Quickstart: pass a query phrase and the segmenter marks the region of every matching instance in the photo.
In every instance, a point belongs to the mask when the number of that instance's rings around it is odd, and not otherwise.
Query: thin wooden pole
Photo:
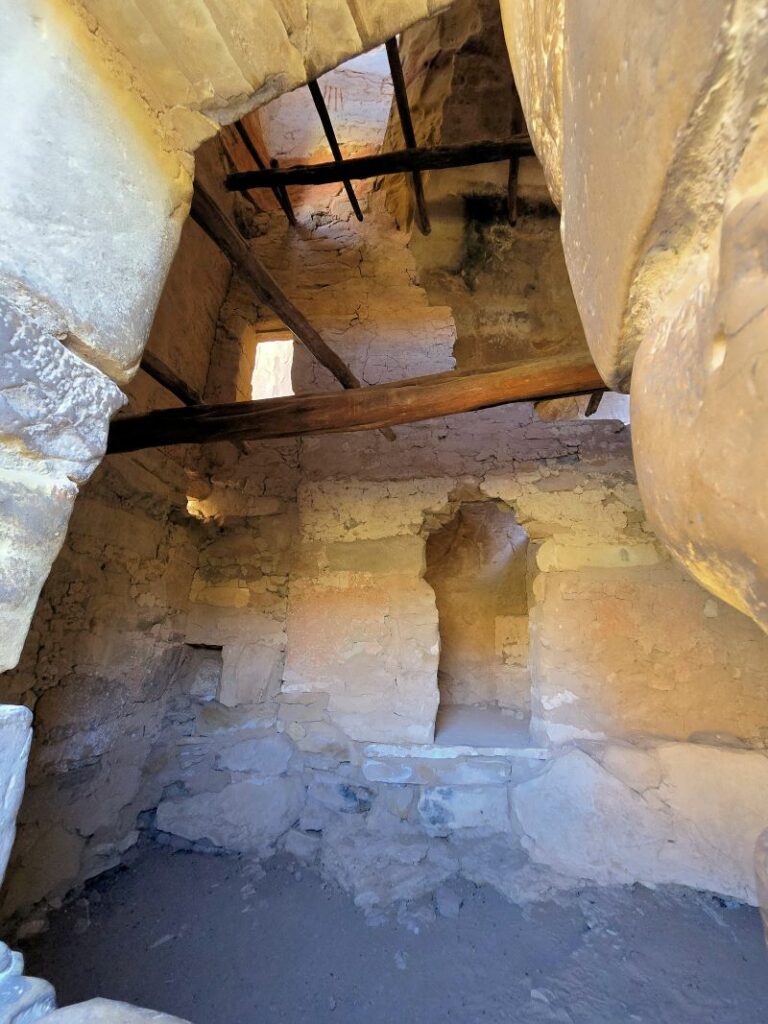
[[[593,416],[598,410],[600,404],[605,394],[605,389],[601,389],[593,392],[590,396],[584,415],[588,418]]]
[[[416,142],[397,39],[392,38],[386,41],[386,48],[393,84],[395,97],[405,144],[408,149],[416,149]],[[420,171],[415,168],[411,173],[415,203],[415,219],[418,227],[422,234],[426,235],[430,233],[431,229]]]
[[[588,361],[553,357],[486,371],[451,372],[342,392],[298,395],[267,400],[161,410],[144,415],[118,418],[111,424],[107,452],[126,452],[148,447],[229,440],[261,440],[305,435],[377,429],[511,403],[589,393],[604,385],[594,364]]]
[[[260,170],[267,170],[266,164],[259,153],[246,127],[241,121],[237,121],[234,126],[249,153],[256,163]],[[286,189],[273,186],[272,191],[291,225],[296,227],[296,217]],[[276,166],[276,160],[273,165]]]
[[[273,170],[237,172],[225,177],[225,186],[230,191],[245,191],[255,188],[272,188],[276,186],[318,185],[363,179],[404,172],[409,173],[415,169],[434,170],[504,161],[516,156],[531,156],[534,152],[528,135],[519,135],[503,142],[488,141],[462,145],[410,149],[308,165],[297,165]]]
[[[315,106],[321,121],[325,135],[335,162],[342,162],[343,158],[337,140],[327,107],[318,81],[312,81],[307,84]],[[363,221],[363,215],[351,183],[349,179],[344,179],[343,184],[353,211],[358,221]]]

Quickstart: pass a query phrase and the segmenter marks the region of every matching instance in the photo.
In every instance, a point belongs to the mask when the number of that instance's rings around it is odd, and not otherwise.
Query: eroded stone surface
[[[606,382],[627,389],[631,376],[635,456],[644,504],[655,531],[699,582],[766,628],[768,618],[764,436],[752,425],[763,422],[766,294],[763,223],[766,191],[766,93],[768,46],[763,3],[680,3],[659,11],[634,4],[529,3],[518,0],[504,5],[507,40],[526,115],[553,194],[561,196],[563,242],[570,276],[589,346]]]
[[[187,1024],[179,1018],[174,1017],[152,1010],[141,1008],[127,1003],[98,998],[56,1010],[42,1018],[45,1024],[94,1024],[145,1024]]]

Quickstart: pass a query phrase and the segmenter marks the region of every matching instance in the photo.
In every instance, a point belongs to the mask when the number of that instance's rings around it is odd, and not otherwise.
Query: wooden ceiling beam
[[[247,151],[260,170],[266,170],[267,166],[250,135],[248,128],[244,122],[241,120],[234,123],[234,127]],[[286,189],[275,186],[272,190],[275,197],[292,226],[296,226],[296,217]]]
[[[225,177],[225,186],[230,191],[245,191],[255,188],[269,188],[296,185],[321,185],[401,173],[410,173],[416,170],[435,170],[510,160],[515,157],[526,157],[535,154],[528,135],[519,135],[502,142],[484,142],[459,145],[414,148],[310,165],[297,165],[277,169],[237,172]]]
[[[339,163],[344,162],[338,143],[330,116],[319,83],[315,81],[309,81],[308,87],[330,148],[335,162]],[[363,214],[351,183],[348,179],[344,179],[343,184],[353,211],[358,221],[363,221]]]
[[[377,429],[516,402],[584,394],[606,387],[593,363],[587,359],[556,357],[526,361],[487,371],[454,371],[349,391],[300,395],[257,401],[161,410],[144,415],[123,417],[112,422],[107,453],[127,452],[149,447],[230,440],[261,440],[317,434]]]
[[[193,218],[237,267],[262,302],[275,312],[295,336],[312,354],[346,388],[360,388],[360,382],[339,356],[327,345],[318,332],[285,294],[276,281],[256,257],[235,226],[223,212],[206,190],[196,181],[193,197],[191,212]]]

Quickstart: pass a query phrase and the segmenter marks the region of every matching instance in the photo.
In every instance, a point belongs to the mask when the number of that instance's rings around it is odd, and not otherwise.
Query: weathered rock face
[[[515,77],[515,82],[525,115],[526,124],[542,167],[550,195],[559,210],[562,204],[563,98],[563,45],[565,0],[500,0],[500,8],[505,37]]]
[[[597,748],[587,753],[576,749],[556,760],[546,773],[516,788],[512,800],[524,833],[523,843],[534,861],[605,884],[635,882],[680,883],[732,894],[751,903],[755,901],[754,842],[768,816],[768,760],[762,753],[723,751],[687,744],[664,744],[646,750],[617,746]],[[712,847],[718,849],[718,857],[712,858]]]
[[[25,772],[31,739],[31,715],[28,709],[10,705],[0,705],[0,884],[3,879],[15,836],[16,817],[23,793]]]
[[[706,587],[768,628],[768,570],[765,439],[754,424],[763,422],[766,293],[764,221],[768,44],[763,3],[672,4],[662,11],[633,4],[534,3],[512,0],[502,5],[511,58],[529,125],[552,192],[561,204],[563,244],[570,277],[589,346],[603,376],[610,385],[628,387],[631,374],[635,457],[643,500],[652,525],[674,554]]]

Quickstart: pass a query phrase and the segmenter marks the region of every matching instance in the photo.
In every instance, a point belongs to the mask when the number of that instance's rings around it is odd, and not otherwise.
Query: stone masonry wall
[[[0,478],[5,498],[0,509],[0,671],[16,665],[41,586],[62,543],[76,494],[103,456],[109,418],[125,401],[120,388],[135,374],[189,207],[195,150],[224,124],[440,10],[447,0],[359,5],[312,0],[304,5],[233,3],[222,5],[190,0],[168,7],[151,2],[113,4],[95,0],[21,0],[4,5],[0,18],[4,89],[15,98],[7,126],[10,141],[0,156],[1,203],[0,414]]]
[[[492,883],[515,899],[529,899],[579,880],[687,883],[755,901],[753,846],[767,819],[765,640],[760,632],[673,567],[643,517],[629,450],[629,433],[620,422],[542,422],[528,405],[399,427],[394,444],[373,432],[251,448],[236,461],[215,457],[205,511],[219,523],[227,558],[201,568],[196,616],[207,623],[202,642],[256,652],[216,700],[202,706],[177,766],[179,784],[161,799],[154,824],[162,838],[267,855],[278,847],[319,866],[369,908],[427,893],[453,872]],[[439,660],[437,610],[424,578],[426,539],[464,503],[486,500],[509,507],[529,537],[533,556],[530,617],[531,732],[507,749],[447,747],[432,744]],[[430,305],[419,285],[418,265],[406,235],[387,229],[380,198],[361,189],[368,213],[362,226],[350,220],[344,195],[324,197],[325,209],[302,205],[298,233],[273,223],[252,244],[291,295],[360,376],[369,383],[446,368],[453,361],[456,329],[449,307]],[[273,325],[236,280],[223,310],[217,346],[246,357],[256,333]],[[285,556],[239,557],[240,544],[252,545],[267,523],[286,541]],[[296,388],[333,386],[322,372],[301,360],[295,367]]]
[[[65,544],[44,589],[17,669],[0,676],[2,700],[23,704],[34,712],[34,733],[25,795],[18,821],[18,835],[2,903],[3,915],[13,914],[44,898],[59,898],[84,879],[120,862],[127,847],[135,843],[137,814],[147,805],[154,807],[163,788],[153,747],[183,729],[185,703],[206,680],[196,678],[206,658],[184,643],[186,611],[205,527],[187,511],[188,493],[202,493],[198,473],[188,471],[186,449],[112,457],[99,468],[78,499]],[[194,224],[186,227],[155,320],[148,347],[200,391],[204,391],[215,326],[230,274],[228,263]],[[130,386],[130,412],[179,402],[142,372]]]
[[[689,884],[754,901],[752,849],[767,819],[765,636],[673,568],[643,517],[624,424],[597,420],[543,422],[530,406],[515,406],[397,428],[395,443],[374,432],[195,450],[112,459],[82,503],[70,541],[43,597],[25,660],[8,684],[40,713],[40,748],[35,751],[5,911],[22,910],[40,897],[57,899],[87,876],[119,860],[140,829],[163,841],[268,856],[278,848],[319,866],[370,909],[426,894],[456,871],[524,901],[583,880]],[[391,222],[381,193],[360,188],[367,219],[358,225],[341,193],[299,203],[297,231],[268,216],[251,244],[289,294],[366,384],[448,369],[457,359],[457,326],[450,301],[422,284],[417,247]],[[530,730],[500,749],[433,744],[440,632],[434,593],[425,579],[427,539],[466,503],[486,501],[511,510],[530,538]],[[213,355],[206,394],[217,399],[247,397],[256,335],[277,326],[235,275],[215,326],[205,310],[191,311]],[[529,318],[523,341],[532,348],[574,342],[572,308],[545,299],[562,293],[552,259],[528,279],[528,299],[547,308],[548,320]],[[523,231],[504,255],[506,272],[523,274],[541,251],[534,232]],[[335,387],[328,375],[299,352],[293,369],[296,389]],[[484,342],[472,356],[493,358]],[[168,343],[167,357],[188,358]]]

